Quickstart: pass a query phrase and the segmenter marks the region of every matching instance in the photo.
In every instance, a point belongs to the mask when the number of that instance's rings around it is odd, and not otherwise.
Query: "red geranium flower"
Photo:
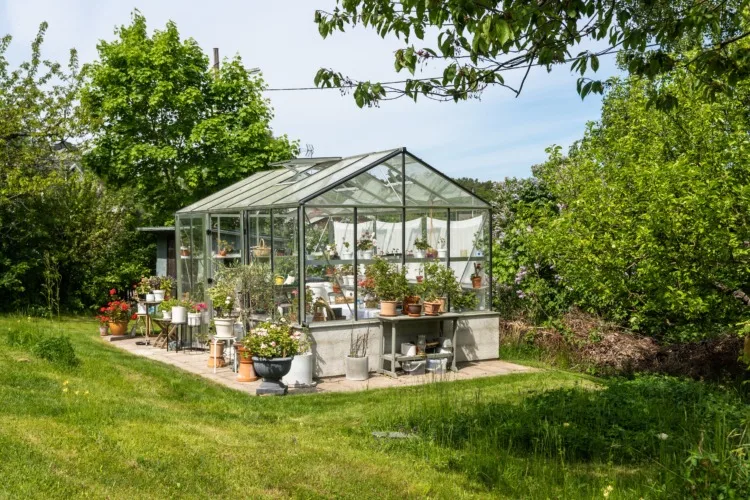
[[[117,291],[118,290],[114,289],[115,288],[109,290],[109,295],[111,296],[116,295]]]
[[[128,304],[123,302],[123,303],[120,304],[120,307],[122,311],[127,311],[129,307]]]
[[[102,306],[99,310],[100,312],[104,312],[106,311],[106,307]]]
[[[135,313],[131,315],[131,320],[136,320],[137,318],[137,314]]]

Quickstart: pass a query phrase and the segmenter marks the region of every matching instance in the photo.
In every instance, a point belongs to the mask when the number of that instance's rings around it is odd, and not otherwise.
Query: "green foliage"
[[[599,70],[600,57],[622,50],[622,68],[633,75],[654,78],[686,66],[696,77],[696,83],[703,95],[731,94],[736,84],[750,75],[750,64],[743,50],[732,50],[748,35],[747,6],[743,0],[723,1],[690,0],[675,2],[668,0],[631,0],[612,2],[581,0],[561,2],[513,2],[494,0],[481,2],[404,0],[397,2],[386,0],[338,0],[332,12],[316,11],[315,20],[322,38],[358,25],[372,29],[382,37],[390,34],[403,39],[405,46],[395,52],[395,71],[407,70],[410,75],[401,86],[354,80],[334,70],[321,68],[313,80],[318,87],[354,88],[353,96],[358,107],[377,105],[383,98],[406,94],[415,100],[421,95],[438,100],[459,100],[477,97],[489,86],[500,85],[519,95],[532,66],[540,66],[550,71],[554,65],[567,65],[580,75],[576,90],[582,98],[591,93],[603,93],[607,83],[586,76]],[[665,109],[675,106],[678,97],[659,88],[652,102]],[[416,78],[416,71],[431,64],[434,59],[441,62],[442,73]],[[508,70],[521,69],[526,73],[519,82],[505,80]],[[580,51],[579,45],[588,43],[601,49]],[[430,38],[432,46],[410,44],[415,38],[421,42]]]
[[[424,264],[424,279],[420,287],[418,284],[419,295],[426,301],[433,301],[443,297],[452,299],[461,295],[461,286],[452,268],[444,265],[438,261],[426,261]]]
[[[451,300],[451,304],[455,311],[473,311],[477,309],[479,305],[479,299],[476,293],[472,292],[465,292],[454,296]]]
[[[269,125],[273,115],[268,102],[261,94],[265,84],[260,76],[244,68],[239,57],[225,61],[218,73],[211,69],[207,58],[194,39],[181,40],[176,25],[170,21],[164,29],[148,34],[145,18],[136,10],[130,25],[119,27],[116,41],[102,41],[98,46],[100,60],[84,69],[89,79],[82,92],[81,101],[92,130],[94,147],[85,155],[85,163],[111,186],[123,186],[133,183],[138,201],[148,208],[147,219],[150,223],[162,223],[171,219],[177,209],[247,176],[271,162],[294,157],[298,147],[284,136],[273,137]]]
[[[552,150],[549,161],[535,171],[548,188],[560,207],[560,214],[540,222],[526,242],[547,262],[553,263],[577,305],[640,330],[679,339],[696,338],[734,325],[746,309],[737,292],[750,286],[750,167],[747,160],[750,87],[740,84],[734,97],[707,103],[696,94],[694,78],[682,71],[673,78],[659,82],[658,86],[680,97],[683,104],[678,111],[659,112],[649,108],[649,97],[658,85],[632,79],[615,84],[605,98],[601,122],[590,124],[584,139],[564,158],[558,149]]]
[[[720,442],[718,451],[711,452],[703,451],[701,444],[692,452],[686,461],[683,472],[686,484],[686,490],[692,497],[705,499],[726,498],[750,498],[750,443],[745,430],[741,432],[733,431],[726,439],[725,443]]]
[[[212,306],[220,317],[224,317],[229,316],[232,312],[236,298],[238,283],[236,268],[230,267],[222,267],[217,272],[214,278],[214,282],[207,292],[212,302]]]
[[[48,361],[67,367],[74,367],[79,365],[80,361],[76,354],[70,339],[66,336],[51,336],[40,341],[32,348],[32,352],[37,356]]]
[[[60,310],[78,310],[105,301],[108,288],[125,286],[143,271],[152,254],[152,248],[134,231],[136,212],[127,194],[105,188],[97,178],[81,169],[80,155],[86,147],[87,132],[76,104],[81,81],[76,54],[73,50],[67,70],[58,63],[43,60],[41,50],[46,24],[42,25],[32,45],[31,59],[11,71],[5,55],[11,37],[3,37],[0,47],[0,163],[0,310],[24,309],[49,312]]]
[[[367,266],[365,272],[366,278],[373,280],[373,289],[375,294],[379,300],[392,301],[401,301],[409,292],[409,284],[406,276],[405,269],[400,269],[397,264],[388,262],[385,258],[375,257],[372,263]]]

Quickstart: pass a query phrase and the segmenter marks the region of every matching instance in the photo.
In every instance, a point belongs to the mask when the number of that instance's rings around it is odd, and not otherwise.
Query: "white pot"
[[[446,258],[447,254],[447,249],[438,249],[438,258],[442,259]]]
[[[144,303],[139,302],[137,305],[137,313],[140,314],[147,314],[147,305]]]
[[[289,373],[282,378],[282,382],[292,387],[308,387],[313,385],[314,357],[312,353],[306,353],[304,354],[299,354],[294,356]]]
[[[344,276],[343,277],[344,285],[347,286],[354,286],[354,276],[352,275],[346,275]]]
[[[186,323],[187,311],[186,307],[182,306],[174,306],[171,311],[172,319],[172,323],[182,324]]]
[[[171,320],[172,316],[172,311],[162,311],[162,318],[165,320]]]
[[[155,302],[155,295],[152,293],[148,293],[146,296],[146,302]]]
[[[345,250],[341,252],[341,259],[344,260],[352,260],[353,258],[353,251],[350,250],[348,251]]]
[[[234,337],[234,319],[230,318],[215,318],[214,323],[216,331],[215,338],[227,338]]]
[[[355,357],[347,356],[345,360],[346,378],[347,380],[360,381],[367,380],[369,377],[368,356],[360,357]]]
[[[191,313],[187,313],[187,322],[188,326],[200,326],[201,324],[202,313],[195,313],[189,312]]]
[[[414,257],[420,259],[424,259],[425,255],[425,252],[422,250],[414,250],[413,255],[414,253]]]
[[[160,302],[164,300],[165,296],[165,291],[163,290],[153,290],[153,296],[154,294],[155,301]]]
[[[361,251],[360,257],[364,260],[368,260],[373,258],[373,250],[364,250],[366,251]]]

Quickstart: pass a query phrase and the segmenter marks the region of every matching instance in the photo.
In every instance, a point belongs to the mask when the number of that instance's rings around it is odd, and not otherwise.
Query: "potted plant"
[[[425,258],[425,253],[430,247],[429,243],[428,243],[426,238],[421,238],[417,237],[414,242],[414,249],[413,253],[415,258],[421,259]]]
[[[226,257],[228,253],[231,253],[233,249],[233,245],[229,242],[225,240],[219,240],[218,243],[218,252],[217,252],[219,257]]]
[[[151,291],[150,294],[147,294],[147,302],[161,302],[164,298],[165,292],[161,285],[161,278],[158,276],[152,276],[148,278]]]
[[[374,249],[376,242],[372,235],[369,231],[364,231],[357,242],[357,249],[360,253],[360,257],[364,260],[372,259]]]
[[[472,287],[476,289],[481,288],[482,284],[482,280],[481,271],[482,267],[480,262],[476,262],[473,264],[474,272],[471,276]]]
[[[190,248],[187,246],[180,246],[180,255],[183,257],[188,257],[190,254]]]
[[[108,330],[108,326],[109,318],[105,315],[101,314],[96,316],[96,318],[99,322],[99,330],[100,336],[106,336],[109,334]],[[104,308],[100,308],[100,312],[104,312],[101,310]]]
[[[202,321],[202,313],[207,310],[207,305],[203,302],[198,303],[192,303],[187,314],[187,322],[188,326],[200,326]]]
[[[342,245],[341,258],[341,259],[345,260],[349,260],[353,259],[353,249],[348,241],[343,241]]]
[[[116,336],[121,336],[126,334],[129,321],[137,318],[136,314],[132,314],[130,306],[127,302],[116,299],[107,303],[107,305],[100,308],[100,322],[106,322],[109,328],[111,335]],[[109,296],[115,296],[116,290],[112,289]]]
[[[354,268],[352,264],[345,264],[341,266],[342,284],[345,286],[351,287],[354,286],[355,279],[354,274]]]
[[[447,256],[446,239],[442,237],[438,239],[438,242],[437,257],[441,259],[445,259]]]
[[[397,265],[390,263],[381,257],[376,257],[372,264],[368,265],[366,269],[365,276],[373,280],[373,289],[375,294],[380,300],[380,314],[384,316],[395,316],[398,303],[408,294],[408,281],[405,274],[405,269],[399,270]]]
[[[191,301],[187,300],[176,300],[176,303],[172,307],[171,311],[172,323],[179,324],[183,324],[187,323],[187,313],[188,309],[192,309],[193,305]]]
[[[172,278],[169,276],[159,276],[160,282],[160,287],[163,291],[163,299],[170,299],[172,296],[172,291],[174,283]]]
[[[415,286],[409,285],[407,294],[403,298],[402,310],[402,314],[407,314],[412,317],[416,317],[421,316],[422,308],[421,299]]]
[[[293,357],[299,352],[299,341],[302,334],[296,330],[282,317],[279,321],[265,321],[249,331],[243,342],[244,346],[250,350],[256,373],[263,378],[263,382],[256,391],[257,395],[269,394],[282,395],[287,394],[287,387],[280,379],[290,371]]]
[[[345,360],[345,374],[347,380],[360,381],[369,379],[369,370],[367,352],[369,337],[369,330],[362,334],[355,334],[352,332],[350,339],[350,350],[348,355]]]
[[[458,295],[450,300],[454,311],[458,312],[473,311],[477,309],[479,304],[479,299],[474,292],[469,291]]]
[[[309,387],[313,385],[314,359],[309,334],[306,328],[300,330],[299,345],[299,349],[292,361],[290,371],[282,378],[282,382],[291,387]]]
[[[208,294],[211,301],[215,316],[213,320],[216,332],[216,336],[221,338],[234,337],[234,324],[235,320],[232,316],[236,299],[237,277],[235,268],[231,267],[226,267],[219,270],[216,275],[213,286],[208,289]]]
[[[440,305],[440,313],[448,311],[446,301],[460,295],[461,287],[455,275],[453,269],[439,262],[428,262],[424,264],[425,273],[430,280],[431,289]]]
[[[175,306],[179,305],[179,301],[175,299],[167,299],[159,304],[159,311],[161,312],[163,320],[172,320],[172,310]]]

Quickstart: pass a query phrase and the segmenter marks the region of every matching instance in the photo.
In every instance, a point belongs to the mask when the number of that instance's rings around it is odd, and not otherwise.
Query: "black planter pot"
[[[281,378],[290,372],[293,357],[277,358],[262,358],[253,356],[254,367],[257,375],[263,378],[263,382],[256,390],[256,395],[285,395],[287,392],[287,386],[281,382]]]

